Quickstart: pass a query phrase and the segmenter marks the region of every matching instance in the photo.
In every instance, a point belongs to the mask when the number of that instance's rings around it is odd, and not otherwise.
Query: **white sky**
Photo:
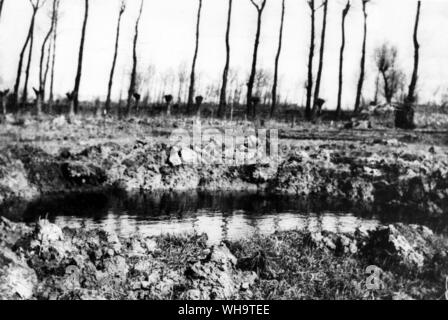
[[[145,0],[138,51],[140,72],[147,70],[149,65],[154,65],[159,73],[172,69],[175,73],[182,63],[190,66],[193,53],[197,0]],[[422,100],[431,101],[439,99],[448,86],[448,0],[423,0],[419,36],[421,44],[421,57],[419,87]],[[387,40],[399,48],[400,65],[409,77],[412,71],[413,59],[412,34],[416,9],[416,0],[373,0],[369,7],[368,69],[365,96],[372,97],[376,73],[372,61],[373,49]],[[114,45],[117,11],[119,0],[91,0],[80,96],[84,99],[91,98],[105,98]],[[309,9],[305,0],[286,0],[284,43],[280,64],[282,82],[280,95],[300,104],[303,100],[309,40]],[[201,28],[201,39],[198,61],[198,72],[202,74],[199,92],[210,83],[219,84],[225,59],[225,47],[224,38],[227,14],[227,0],[204,0]],[[19,53],[27,32],[31,10],[28,0],[6,0],[0,22],[0,87],[11,87],[14,82]],[[56,68],[56,93],[61,94],[73,89],[84,6],[84,0],[61,0],[61,18],[59,27],[58,54]],[[256,23],[256,12],[249,0],[234,0],[233,18],[231,34],[231,68],[238,70],[243,78],[249,73]],[[343,106],[352,108],[359,71],[362,25],[361,0],[352,0],[352,8],[347,19],[347,42],[345,60]],[[337,85],[341,11],[345,4],[344,0],[330,0],[325,62],[321,95],[328,100],[328,107],[334,107],[337,95]],[[114,92],[114,98],[118,97],[121,87],[126,93],[131,60],[133,29],[139,1],[129,0],[123,21]],[[267,0],[263,23],[259,59],[259,66],[272,71],[277,44],[281,4],[281,0]],[[51,8],[51,0],[38,14],[36,43],[30,85],[37,85],[37,66],[43,37],[49,26],[49,12]],[[317,39],[315,69],[317,64],[322,9],[317,14]]]

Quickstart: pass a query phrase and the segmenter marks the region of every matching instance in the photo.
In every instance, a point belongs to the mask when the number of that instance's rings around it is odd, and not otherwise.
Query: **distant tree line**
[[[231,69],[231,45],[233,0],[227,0],[225,43],[225,59],[221,84],[208,86],[204,91],[206,98],[218,104],[218,116],[223,117],[228,113],[228,106],[236,102],[246,104],[247,117],[255,118],[258,114],[257,107],[260,103],[270,104],[270,117],[275,115],[280,98],[278,91],[285,16],[287,0],[280,0],[281,12],[276,54],[273,63],[273,75],[258,67],[258,56],[263,23],[263,16],[268,0],[248,0],[256,10],[257,18],[250,71],[245,92],[241,88],[242,84],[235,71]],[[138,54],[139,28],[142,16],[144,0],[140,0],[138,13],[135,23],[132,47],[132,68],[127,96],[126,113],[138,108],[142,95],[139,91],[144,83],[153,87],[144,94],[143,100],[164,100],[169,108],[176,101],[173,96],[177,80],[177,104],[187,100],[187,111],[191,112],[201,104],[204,98],[196,95],[200,76],[196,70],[197,62],[200,57],[200,34],[204,0],[197,0],[195,43],[192,62],[189,71],[183,64],[177,72],[171,71],[160,76],[157,84],[155,80],[155,68],[147,71],[146,79],[138,69]],[[12,104],[18,106],[27,102],[30,73],[35,42],[36,18],[40,10],[47,2],[51,2],[50,26],[44,37],[40,50],[38,86],[34,88],[37,113],[41,113],[42,106],[47,96],[50,106],[54,100],[55,64],[57,53],[57,41],[60,0],[28,0],[32,10],[27,34],[19,55],[16,78],[11,96]],[[419,53],[418,31],[421,7],[421,1],[417,1],[417,11],[413,33],[414,55],[414,66],[411,80],[406,95],[404,91],[404,75],[397,63],[398,52],[395,46],[385,44],[375,50],[374,58],[378,72],[374,102],[376,103],[380,91],[387,102],[391,103],[399,92],[403,92],[403,106],[398,112],[397,126],[412,127],[413,107],[417,100]],[[319,116],[325,101],[321,95],[321,83],[324,76],[325,47],[328,10],[330,1],[302,0],[307,2],[310,12],[310,35],[306,89],[305,117],[310,121]],[[89,0],[84,0],[84,13],[79,45],[77,68],[73,90],[67,93],[67,97],[70,102],[70,116],[79,112],[79,93],[82,81],[83,63],[89,16]],[[363,36],[359,74],[353,112],[360,112],[364,103],[363,96],[366,68],[366,50],[368,39],[368,5],[371,0],[357,0],[355,4],[361,6],[363,17]],[[341,43],[339,55],[339,70],[336,115],[341,116],[344,81],[344,55],[347,38],[346,33],[346,20],[353,6],[353,1],[347,0],[341,12]],[[126,12],[126,0],[119,0],[115,30],[115,42],[105,102],[105,112],[111,112],[111,94],[113,89],[117,58],[120,52],[119,48],[122,17]],[[314,64],[316,53],[316,19],[318,10],[322,10],[322,18],[317,71],[315,75]],[[3,7],[6,0],[0,0],[0,22],[4,15]],[[3,106],[8,92],[3,89],[1,99]],[[153,91],[159,85],[159,92]],[[247,96],[243,102],[243,93]],[[45,94],[48,87],[49,93]]]

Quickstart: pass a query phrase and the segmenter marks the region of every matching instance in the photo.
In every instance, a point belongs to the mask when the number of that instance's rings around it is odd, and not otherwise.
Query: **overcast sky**
[[[181,64],[190,66],[194,48],[195,23],[198,0],[145,0],[138,51],[140,72],[145,72],[151,64],[159,72],[176,71]],[[416,10],[416,0],[373,0],[368,6],[369,21],[367,78],[365,94],[368,99],[372,97],[376,74],[372,58],[375,47],[387,41],[399,48],[399,62],[409,81],[413,63],[413,51],[412,34]],[[440,99],[448,86],[448,0],[423,0],[419,36],[421,44],[421,57],[419,91],[422,100],[429,101]],[[105,98],[112,59],[119,0],[92,0],[88,24],[83,75],[80,94],[81,98]],[[280,94],[293,102],[302,103],[304,94],[310,27],[310,12],[305,0],[286,0],[284,43],[280,66],[282,80]],[[225,45],[224,40],[228,0],[203,0],[200,47],[198,61],[198,71],[201,75],[199,95],[208,84],[220,82],[225,59]],[[0,22],[0,87],[11,87],[14,82],[19,53],[25,39],[31,13],[31,7],[28,0],[6,0]],[[61,12],[56,69],[56,93],[61,94],[73,89],[84,6],[84,0],[61,0]],[[249,71],[256,26],[256,12],[249,0],[234,0],[233,17],[231,35],[231,68],[239,71],[242,78],[246,77]],[[363,16],[361,10],[361,0],[352,0],[352,8],[347,18],[347,42],[345,60],[343,106],[352,108],[359,71]],[[337,86],[339,51],[341,36],[341,12],[345,4],[344,0],[330,0],[325,64],[321,94],[327,100],[330,107],[334,106],[337,96]],[[139,0],[128,0],[128,6],[123,18],[122,34],[115,81],[114,99],[118,97],[121,87],[126,93],[129,80],[134,22],[137,14]],[[262,27],[259,61],[259,66],[272,71],[277,45],[281,6],[281,0],[267,0]],[[37,68],[43,36],[49,27],[49,16],[51,1],[47,0],[47,5],[38,13],[36,46],[30,84],[35,86],[37,82]],[[317,14],[317,50],[319,42],[322,9]]]

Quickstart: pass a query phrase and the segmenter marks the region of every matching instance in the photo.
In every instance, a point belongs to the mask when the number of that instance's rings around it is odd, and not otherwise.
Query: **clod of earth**
[[[336,234],[328,232],[284,232],[265,237],[256,237],[238,242],[229,242],[208,246],[206,236],[173,236],[120,238],[115,234],[97,230],[73,229],[63,229],[45,220],[40,220],[37,224],[29,226],[19,223],[14,223],[2,218],[0,222],[1,239],[0,244],[0,299],[216,299],[271,299],[275,298],[350,299],[422,299],[438,297],[444,292],[448,247],[447,241],[435,235],[427,228],[400,224],[380,227],[370,232],[359,230],[352,234]],[[365,285],[366,278],[365,270],[372,262],[381,270],[382,288],[375,292],[369,291]]]

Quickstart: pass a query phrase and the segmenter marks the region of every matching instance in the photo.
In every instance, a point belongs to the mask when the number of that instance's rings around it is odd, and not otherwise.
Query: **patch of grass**
[[[440,299],[444,292],[444,280],[446,276],[446,259],[443,259],[444,263],[434,262],[429,269],[417,274],[405,273],[391,265],[390,269],[384,269],[381,276],[383,285],[379,290],[373,291],[367,289],[366,282],[367,278],[366,269],[369,265],[368,261],[358,254],[347,254],[337,255],[331,250],[316,247],[310,242],[306,241],[308,235],[302,232],[294,231],[278,233],[269,237],[258,236],[248,240],[227,243],[231,250],[237,257],[242,268],[252,270],[259,273],[260,277],[259,283],[254,289],[254,299],[318,299],[341,300],[410,298],[417,299]],[[270,273],[262,272],[266,270],[266,266],[269,266]]]

